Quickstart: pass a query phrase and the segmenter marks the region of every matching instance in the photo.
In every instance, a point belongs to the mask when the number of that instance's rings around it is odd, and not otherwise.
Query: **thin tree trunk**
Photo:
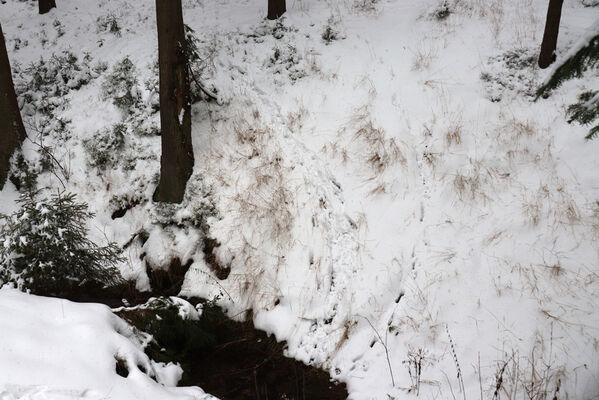
[[[278,18],[282,16],[286,11],[286,5],[285,0],[268,0],[268,13],[267,17],[269,20],[273,20]]]
[[[557,44],[563,1],[564,0],[550,0],[549,3],[545,28],[538,63],[540,68],[545,69],[554,62],[556,58],[555,52]]]
[[[194,161],[193,150],[191,139],[191,106],[189,96],[189,86],[185,37],[182,13],[181,0],[156,0],[156,5],[158,36],[161,136],[162,149],[160,182],[154,194],[154,201],[177,203],[182,201],[187,181],[192,173]]]
[[[53,8],[57,7],[56,6],[55,0],[38,0],[39,12],[39,14],[44,14],[48,12]]]
[[[0,26],[0,190],[4,186],[10,167],[10,160],[15,150],[19,148],[26,135],[18,105],[11,74],[10,66],[8,56],[1,25]]]

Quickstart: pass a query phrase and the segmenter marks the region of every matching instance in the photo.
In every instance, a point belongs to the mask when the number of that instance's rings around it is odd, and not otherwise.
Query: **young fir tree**
[[[48,295],[57,295],[72,287],[88,282],[97,285],[115,285],[121,283],[122,279],[116,265],[121,259],[120,250],[115,243],[110,243],[106,246],[98,246],[87,237],[87,222],[94,214],[87,210],[87,204],[76,202],[74,194],[57,194],[48,199],[37,200],[34,193],[23,194],[18,201],[21,205],[20,209],[11,215],[0,215],[2,222],[0,230],[0,283],[15,282],[22,288],[31,289],[34,293]]]
[[[272,20],[277,19],[283,15],[286,11],[286,4],[285,0],[268,0],[268,8],[267,19]]]
[[[6,47],[1,24],[0,27],[0,190],[4,186],[10,167],[11,158],[15,150],[19,148],[26,135],[17,101]]]
[[[193,149],[191,139],[191,106],[189,96],[189,83],[185,34],[182,13],[181,0],[156,0],[157,27],[158,31],[160,108],[162,153],[161,160],[160,182],[154,194],[155,201],[178,203],[182,201],[187,181],[191,175],[194,162]]]

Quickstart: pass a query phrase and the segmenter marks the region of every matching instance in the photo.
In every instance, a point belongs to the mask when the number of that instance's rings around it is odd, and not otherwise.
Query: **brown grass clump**
[[[368,172],[366,180],[375,181],[375,187],[374,192],[386,191],[386,184],[380,181],[383,175],[393,167],[400,165],[405,166],[406,159],[399,146],[395,138],[391,138],[387,137],[386,132],[381,128],[376,126],[372,119],[370,111],[366,105],[355,110],[353,115],[348,122],[342,129],[340,133],[345,140],[339,147],[338,153],[342,155],[344,161],[355,159],[359,160],[360,164],[366,167]]]
[[[454,125],[450,126],[446,133],[445,137],[447,146],[449,147],[453,145],[453,144],[457,145],[461,144],[462,140],[461,133],[462,135],[462,128],[461,124],[452,124]]]

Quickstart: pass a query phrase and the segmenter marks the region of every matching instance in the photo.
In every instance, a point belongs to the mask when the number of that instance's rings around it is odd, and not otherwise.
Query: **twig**
[[[191,69],[190,67],[189,70],[189,74],[192,78],[195,83],[202,92],[204,93],[210,98],[214,100],[218,103],[218,99],[214,94],[210,92],[201,85],[196,78],[195,75]]]
[[[483,396],[482,379],[481,375],[480,358],[480,352],[478,352],[478,373],[480,392],[480,400],[483,400]]]
[[[453,359],[456,366],[457,373],[457,377],[459,381],[460,386],[460,390],[461,390],[463,395],[463,399],[466,400],[466,396],[461,369],[459,363],[452,338],[449,332],[448,326],[446,323],[446,331],[449,339],[451,352],[452,354]]]
[[[500,391],[503,388],[505,392],[506,389],[503,386],[503,376],[507,367],[508,363],[512,360],[510,359],[506,360],[508,361],[504,361],[503,366],[497,371],[495,379],[496,380],[495,384],[495,388],[493,398],[496,400],[498,400]]]
[[[224,291],[231,301],[232,302],[235,304],[234,300],[224,287],[219,283],[217,279],[204,271],[200,271],[209,277],[213,279],[216,284]]]
[[[426,362],[426,352],[422,348],[418,348],[418,350],[415,350],[409,347],[408,355],[408,359],[403,362],[407,364],[408,371],[412,382],[412,389],[416,388],[416,396],[419,396],[422,370],[423,366]]]
[[[42,153],[49,156],[53,162],[53,165],[58,166],[64,179],[68,182],[70,177],[70,173],[66,170],[49,149],[49,148],[44,145],[42,140],[37,142],[29,137],[25,138],[35,145],[40,149]],[[28,121],[25,121],[29,128],[37,133],[39,138],[42,138],[42,133],[37,126]],[[63,181],[54,170],[54,167],[51,172],[59,181],[64,188],[67,188]]]
[[[231,345],[239,343],[246,342],[250,340],[249,338],[242,338],[240,339],[234,340],[215,347],[215,350],[220,350],[225,348]]]
[[[450,389],[451,394],[453,399],[456,400],[455,394],[454,394],[450,380],[448,376],[445,372],[446,371],[441,370],[441,371],[444,375],[446,379]]]
[[[390,359],[387,345],[383,341],[380,335],[373,325],[367,317],[362,316],[369,324],[377,336],[380,342],[383,346],[386,354],[386,357],[393,387],[395,387],[395,385],[393,373],[390,361]]]
[[[128,241],[124,243],[121,247],[123,249],[127,249],[133,242],[138,236],[139,235],[139,231],[138,231],[134,233],[133,234]]]

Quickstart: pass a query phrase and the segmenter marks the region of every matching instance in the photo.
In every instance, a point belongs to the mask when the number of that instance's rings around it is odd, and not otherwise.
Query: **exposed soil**
[[[231,270],[230,265],[223,265],[219,263],[214,253],[214,249],[220,246],[220,243],[216,240],[212,238],[207,237],[203,239],[204,250],[203,248],[204,255],[204,259],[212,271],[219,280],[225,280],[229,275]]]
[[[244,323],[231,320],[217,306],[204,302],[202,318],[198,321],[182,320],[174,308],[155,310],[141,310],[123,311],[118,314],[140,329],[151,333],[157,341],[148,346],[146,351],[151,358],[158,361],[178,361],[185,370],[180,385],[196,385],[202,387],[205,391],[225,400],[276,399],[319,399],[326,400],[347,399],[346,384],[332,382],[325,371],[283,356],[286,343],[277,343],[273,336],[267,336],[265,332],[254,329],[250,315]]]
[[[129,202],[124,206],[114,211],[111,215],[111,219],[113,219],[122,218],[127,212],[128,211],[139,204],[141,203],[138,200],[134,200]]]
[[[99,287],[90,283],[78,286],[65,287],[60,293],[35,293],[64,298],[74,301],[103,303],[113,308],[144,304],[148,307],[122,309],[117,314],[139,329],[152,334],[155,340],[146,348],[146,352],[153,360],[165,362],[180,362],[184,372],[180,386],[197,386],[223,400],[310,399],[329,400],[346,399],[348,395],[345,384],[332,382],[326,371],[283,356],[286,343],[279,343],[271,336],[254,328],[250,311],[243,322],[232,320],[216,305],[199,298],[185,299],[194,305],[202,304],[202,316],[199,321],[180,318],[177,307],[167,297],[178,294],[186,272],[191,263],[190,259],[183,265],[177,257],[171,261],[165,270],[148,269],[152,288],[152,292],[139,292],[133,283],[124,283],[115,287]],[[117,374],[127,376],[128,372],[117,361]],[[147,303],[151,297],[161,297],[158,301]]]
[[[134,283],[130,282],[125,282],[117,286],[107,287],[103,287],[94,282],[90,282],[79,285],[64,285],[58,291],[52,290],[45,290],[45,288],[38,288],[35,290],[31,290],[32,294],[43,296],[62,298],[76,302],[87,303],[91,302],[104,304],[112,308],[119,307],[130,304],[143,304],[151,297],[156,296],[151,292],[141,292],[136,289]]]
[[[150,283],[154,296],[175,296],[180,292],[185,276],[185,275],[193,262],[193,259],[189,259],[184,265],[178,257],[174,257],[165,270],[153,267],[146,260],[146,271],[150,280]]]

